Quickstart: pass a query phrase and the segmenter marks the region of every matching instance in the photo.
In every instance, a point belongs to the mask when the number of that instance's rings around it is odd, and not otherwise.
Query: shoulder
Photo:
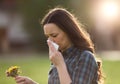
[[[91,58],[95,58],[94,54],[90,51],[86,50],[85,50],[81,52],[81,57],[86,58],[86,57]]]
[[[89,62],[97,64],[96,63],[95,55],[90,51],[86,50],[85,50],[83,51],[82,51],[79,57],[79,61]]]

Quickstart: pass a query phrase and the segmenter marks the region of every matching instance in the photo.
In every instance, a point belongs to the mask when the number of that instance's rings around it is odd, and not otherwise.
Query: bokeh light
[[[104,2],[100,4],[99,11],[100,14],[104,17],[108,19],[113,19],[117,17],[119,13],[119,7],[117,2],[115,1],[104,1]]]

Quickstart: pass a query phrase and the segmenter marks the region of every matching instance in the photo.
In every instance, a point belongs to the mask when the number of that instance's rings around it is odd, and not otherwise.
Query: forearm
[[[36,82],[35,82],[34,84],[40,84]]]
[[[69,74],[65,63],[62,64],[57,67],[57,69],[59,76],[60,80],[60,84],[71,84],[72,82],[72,81]]]
[[[36,82],[30,78],[25,76],[16,76],[15,79],[16,83],[19,84],[23,83],[26,84],[40,84]]]

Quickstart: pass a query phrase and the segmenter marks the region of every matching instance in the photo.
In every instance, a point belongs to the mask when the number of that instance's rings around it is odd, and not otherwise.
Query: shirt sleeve
[[[94,74],[96,73],[97,75],[97,64],[94,57],[92,53],[88,51],[84,51],[81,55],[78,60],[78,63],[77,63],[75,68],[73,72],[72,80],[72,84],[92,84],[92,82],[94,78]]]

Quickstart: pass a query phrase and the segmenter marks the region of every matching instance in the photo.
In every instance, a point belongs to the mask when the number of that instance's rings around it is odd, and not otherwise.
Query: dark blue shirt
[[[67,69],[72,80],[72,84],[98,84],[98,74],[97,72],[98,68],[97,63],[94,57],[93,53],[91,53],[91,52],[87,50],[83,51],[80,51],[80,49],[76,48],[72,46],[72,47],[63,52],[62,54],[64,58],[65,64],[66,62]],[[60,82],[57,70],[55,66],[53,65],[51,65],[51,70],[49,71],[49,75],[48,84],[60,84]]]

